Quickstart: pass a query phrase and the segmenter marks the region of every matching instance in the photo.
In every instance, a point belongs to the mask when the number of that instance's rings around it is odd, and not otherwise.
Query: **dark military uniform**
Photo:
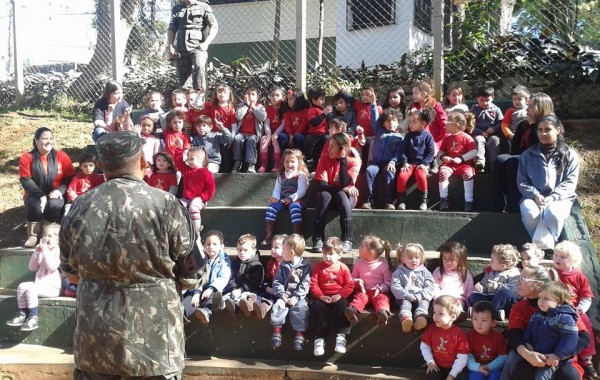
[[[175,375],[175,379],[184,367],[184,338],[181,300],[177,285],[176,264],[190,253],[195,237],[189,215],[173,195],[149,186],[142,180],[131,175],[112,179],[77,198],[63,222],[60,234],[61,268],[67,275],[78,275],[80,279],[77,295],[76,326],[74,337],[74,353],[77,378],[102,378],[94,376],[78,377],[77,371],[120,376],[146,376]],[[100,142],[123,132],[115,132],[102,137],[97,148],[102,161]]]
[[[214,29],[218,29],[218,24],[211,8],[207,3],[196,0],[192,0],[192,4],[189,7],[184,4],[178,4],[173,7],[172,14],[169,26],[169,31],[176,33],[176,50],[180,56],[177,60],[176,65],[179,83],[182,88],[192,88],[199,89],[201,86],[206,88],[205,79],[205,68],[208,56],[206,50],[202,50],[199,45],[205,40],[204,32],[206,28]]]

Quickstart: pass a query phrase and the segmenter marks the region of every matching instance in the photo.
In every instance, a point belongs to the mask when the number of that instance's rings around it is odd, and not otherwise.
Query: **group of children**
[[[313,335],[313,352],[315,356],[324,356],[327,336],[332,332],[335,337],[334,352],[346,353],[346,337],[366,306],[371,304],[379,325],[386,326],[392,315],[391,302],[396,303],[403,332],[424,330],[420,349],[427,364],[428,377],[444,379],[449,375],[454,378],[466,368],[471,379],[498,379],[507,355],[507,341],[494,327],[520,298],[516,288],[521,279],[518,268],[538,267],[544,254],[534,244],[525,244],[520,253],[513,245],[501,244],[493,247],[490,264],[485,270],[482,279],[475,286],[468,268],[466,247],[461,243],[449,241],[441,246],[438,266],[432,273],[425,267],[424,248],[418,243],[399,245],[396,250],[397,267],[391,262],[391,244],[371,234],[361,241],[358,258],[350,270],[341,260],[343,252],[341,239],[332,236],[324,244],[322,260],[313,266],[304,258],[305,240],[301,235],[275,235],[272,239],[271,257],[263,268],[255,236],[248,234],[239,237],[237,245],[237,257],[231,261],[224,251],[223,236],[220,231],[209,231],[204,246],[208,259],[209,281],[199,289],[190,289],[184,293],[185,318],[195,316],[207,325],[214,314],[226,309],[234,315],[239,311],[246,316],[255,315],[262,320],[269,314],[272,327],[271,344],[275,350],[282,345],[282,329],[288,316],[294,335],[292,345],[295,350],[304,350],[309,325]],[[524,335],[528,345],[548,357],[546,371],[552,371],[558,366],[568,363],[574,350],[572,339],[577,337],[576,321],[580,316],[592,328],[586,313],[591,303],[592,295],[589,284],[577,267],[581,262],[581,252],[575,243],[561,242],[555,249],[553,266],[561,282],[552,282],[542,288],[539,300],[539,310],[530,321]],[[466,333],[453,323],[471,317],[474,327]],[[591,360],[592,350],[580,355],[579,362],[593,370]]]

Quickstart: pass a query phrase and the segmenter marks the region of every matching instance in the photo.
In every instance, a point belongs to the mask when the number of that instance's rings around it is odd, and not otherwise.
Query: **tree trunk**
[[[80,101],[86,101],[97,98],[100,93],[104,83],[112,77],[112,57],[111,34],[112,36],[110,1],[104,0],[98,0],[96,3],[96,12],[95,25],[97,32],[96,44],[93,55],[89,63],[83,69],[81,74],[70,87],[68,91],[69,95]],[[134,24],[137,22],[143,0],[126,0],[121,2],[121,16],[120,33],[119,37],[121,40],[120,46],[125,49],[127,41]]]
[[[575,41],[574,34],[576,19],[576,10],[571,1],[567,0],[553,1],[551,6],[544,7],[541,11],[547,21],[546,34],[552,35],[561,40],[568,43],[572,43]],[[547,33],[549,31],[552,33]]]
[[[273,44],[273,48],[272,61],[275,66],[278,64],[280,51],[280,40],[281,18],[281,0],[275,0],[275,12],[274,25]]]
[[[324,28],[324,0],[319,0],[319,24],[318,47],[318,67],[322,66],[323,58],[323,50]]]
[[[511,34],[511,28],[513,12],[517,0],[501,0],[500,5],[500,17],[498,22],[499,24],[499,35],[504,36]]]
[[[466,8],[465,4],[456,4],[456,11],[453,15],[452,26],[452,45],[457,44],[462,38],[462,25],[465,20],[466,12]]]

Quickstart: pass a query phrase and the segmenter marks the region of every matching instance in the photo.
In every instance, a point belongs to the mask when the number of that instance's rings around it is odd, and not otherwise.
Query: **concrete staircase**
[[[292,365],[298,361],[315,362],[327,361],[342,365],[381,366],[416,369],[424,365],[419,351],[420,335],[416,333],[403,334],[396,317],[385,327],[378,327],[374,316],[367,312],[360,315],[359,322],[348,337],[348,352],[342,355],[334,353],[332,339],[326,341],[326,355],[316,359],[312,354],[312,341],[301,354],[291,349],[292,333],[288,325],[283,330],[283,346],[275,351],[270,347],[270,328],[268,319],[262,321],[240,315],[235,318],[225,312],[213,317],[209,326],[203,326],[196,319],[186,326],[187,341],[186,346],[189,355],[212,356],[224,358],[244,358],[251,361],[274,360]],[[451,181],[450,200],[456,211],[440,212],[435,210],[438,199],[436,177],[430,179],[430,211],[353,210],[355,248],[364,235],[372,233],[390,241],[394,246],[398,243],[419,242],[427,249],[428,267],[432,270],[437,266],[438,247],[446,240],[463,241],[469,249],[469,265],[474,276],[481,272],[488,260],[491,247],[498,243],[509,243],[519,246],[529,240],[520,220],[520,215],[493,213],[489,195],[493,189],[492,178],[486,175],[477,175],[475,187],[475,205],[477,212],[467,213],[456,210],[462,209],[462,182]],[[71,347],[74,324],[75,299],[63,297],[40,300],[40,328],[28,334],[5,326],[3,322],[11,317],[16,309],[15,290],[20,282],[32,280],[33,276],[27,269],[30,251],[17,248],[0,250],[0,342],[3,346],[20,343],[56,347]],[[215,176],[217,183],[217,194],[203,213],[204,232],[215,228],[224,232],[229,254],[235,254],[235,243],[241,234],[254,233],[259,241],[264,237],[264,212],[276,175],[220,174]],[[584,269],[592,284],[597,300],[600,281],[600,267],[578,204],[576,204],[563,232],[562,238],[571,240],[580,245],[584,253]],[[310,248],[314,217],[313,202],[316,186],[311,183],[307,197],[308,208],[304,214],[304,235]],[[281,214],[276,231],[289,233],[291,229],[288,213]],[[339,223],[333,219],[326,228],[327,236],[339,235]],[[598,329],[598,302],[590,309],[590,316]],[[356,249],[342,259],[350,265],[358,255]],[[415,194],[409,194],[409,207],[416,206]],[[307,253],[312,262],[320,260],[320,255]],[[261,254],[265,260],[270,255],[265,249]]]

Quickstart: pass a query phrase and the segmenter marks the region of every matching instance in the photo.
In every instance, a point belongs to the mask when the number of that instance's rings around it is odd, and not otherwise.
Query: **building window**
[[[414,0],[414,22],[415,26],[426,32],[431,33],[432,31],[432,14],[433,10],[432,5],[432,0]]]
[[[371,0],[367,1],[363,0],[347,0],[347,30],[355,30],[388,25],[395,24],[395,14],[396,0]]]

